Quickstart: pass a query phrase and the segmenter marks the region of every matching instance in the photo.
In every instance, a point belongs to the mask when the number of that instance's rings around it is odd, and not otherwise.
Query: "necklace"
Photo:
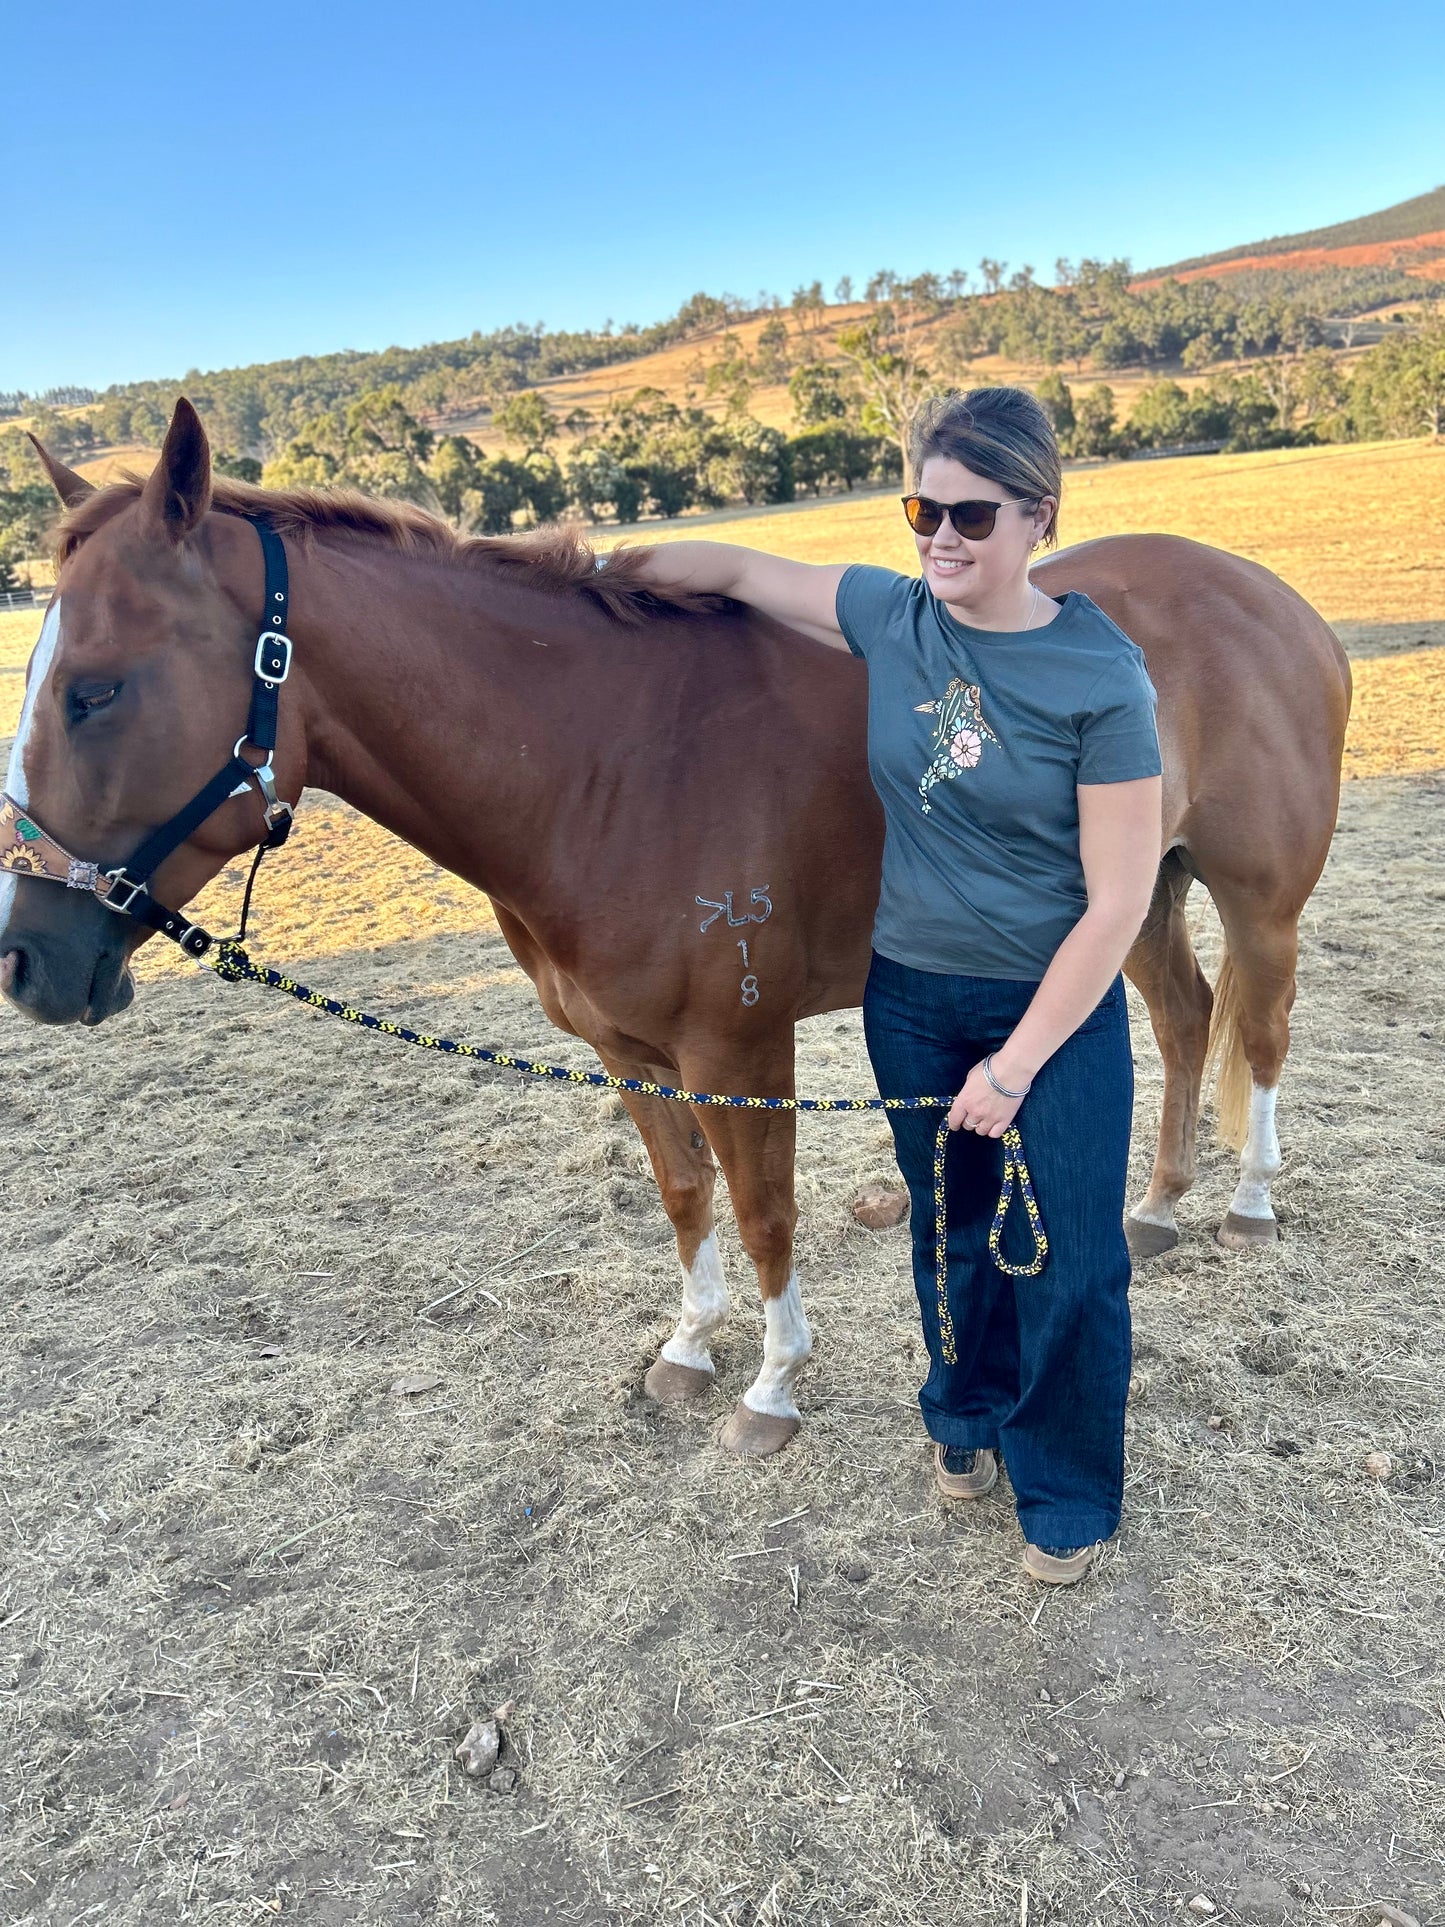
[[[1034,618],[1037,614],[1043,598],[1036,584],[1030,583],[1034,599],[1031,609],[1031,619],[1023,626],[1027,629],[1037,625]]]

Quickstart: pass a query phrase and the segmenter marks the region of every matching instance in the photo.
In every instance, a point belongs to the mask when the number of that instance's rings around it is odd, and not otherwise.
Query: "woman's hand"
[[[1001,1136],[1012,1122],[1023,1099],[1006,1097],[994,1089],[987,1080],[982,1059],[972,1069],[949,1110],[947,1120],[950,1130],[966,1129],[995,1138]]]

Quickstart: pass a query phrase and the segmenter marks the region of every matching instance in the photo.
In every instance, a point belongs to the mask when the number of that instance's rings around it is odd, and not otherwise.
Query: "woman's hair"
[[[1011,386],[993,386],[935,397],[924,406],[914,423],[911,440],[911,466],[915,482],[926,460],[935,455],[952,459],[999,485],[1017,499],[1035,500],[1047,495],[1056,503],[1042,538],[1046,546],[1056,546],[1058,507],[1062,486],[1061,457],[1050,418],[1038,400],[1027,390]]]

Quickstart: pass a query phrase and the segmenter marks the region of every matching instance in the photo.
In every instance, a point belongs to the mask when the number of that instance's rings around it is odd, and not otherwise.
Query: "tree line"
[[[759,311],[729,297],[695,296],[656,329],[569,336],[519,329],[422,350],[328,357],[194,378],[187,387],[209,422],[220,470],[275,485],[354,486],[427,504],[460,527],[491,534],[567,514],[624,522],[737,502],[768,503],[900,477],[911,418],[927,395],[970,384],[978,357],[999,352],[1040,369],[1033,382],[1068,456],[1102,458],[1203,443],[1241,449],[1445,432],[1445,289],[1410,281],[1417,307],[1348,367],[1326,344],[1327,320],[1296,291],[1252,285],[1250,275],[1134,288],[1127,262],[1056,262],[1053,287],[985,259],[978,289],[965,271],[905,279],[880,271],[861,291],[868,311],[837,318],[818,281],[798,287],[787,305],[771,297],[749,349],[734,325]],[[63,412],[70,390],[28,410],[35,433],[71,462],[114,440],[160,441],[175,391],[170,384],[136,384]],[[646,387],[600,411],[559,414],[535,386],[540,370],[570,369],[585,355],[616,359],[695,339],[681,402]],[[0,426],[0,565],[41,550],[53,502],[22,432]],[[477,385],[484,366],[489,410],[505,451],[489,458],[465,435],[435,430],[438,396]],[[1077,388],[1078,372],[1173,361],[1206,377],[1191,391],[1164,375],[1137,391],[1126,421],[1107,382]],[[784,384],[791,400],[791,433],[761,423],[750,411],[754,390]],[[847,276],[833,288],[834,304],[852,304],[854,288]],[[448,352],[479,343],[481,356],[447,362]],[[1363,270],[1374,298],[1382,271]]]

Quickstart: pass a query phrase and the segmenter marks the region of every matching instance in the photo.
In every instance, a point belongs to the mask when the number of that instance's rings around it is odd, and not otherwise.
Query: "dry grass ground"
[[[724,1241],[739,1299],[712,1403],[689,1414],[651,1409],[638,1391],[677,1294],[670,1239],[630,1127],[605,1101],[414,1056],[260,993],[151,967],[134,1012],[91,1036],[4,1020],[12,1162],[3,1264],[10,1321],[0,1465],[8,1544],[0,1596],[6,1921],[547,1922],[1157,1922],[1203,1890],[1228,1921],[1362,1923],[1371,1897],[1429,1916],[1445,1897],[1439,1459],[1445,1289],[1435,1240],[1445,1176],[1438,1089],[1445,890],[1419,832],[1445,792],[1427,778],[1351,784],[1334,857],[1307,917],[1284,1119],[1283,1244],[1263,1256],[1227,1256],[1206,1235],[1227,1202],[1233,1161],[1209,1145],[1180,1250],[1138,1273],[1126,1525],[1099,1574],[1076,1593],[1044,1597],[1022,1582],[1007,1497],[950,1515],[933,1498],[912,1399],[921,1361],[903,1233],[865,1234],[847,1209],[855,1188],[891,1168],[876,1120],[810,1121],[801,1137],[802,1263],[818,1339],[801,1442],[765,1466],[728,1461],[712,1436],[755,1366],[761,1324],[725,1214]],[[321,804],[266,887],[263,944],[343,993],[436,1027],[582,1063],[587,1054],[553,1035],[476,899],[453,932],[397,942],[329,922],[363,880],[341,868],[348,813]],[[857,1015],[803,1027],[803,1088],[868,1089]],[[476,1712],[516,1698],[500,1775],[468,1783],[449,1756]],[[1140,1091],[1133,1186],[1141,1186],[1160,1093],[1157,1060],[1135,1009]],[[1365,1476],[1370,1451],[1394,1462],[1386,1483]],[[424,876],[393,918],[431,896]]]
[[[1137,1273],[1126,1524],[1099,1571],[1076,1592],[1044,1596],[1021,1580],[1008,1494],[949,1513],[933,1497],[913,1398],[921,1361],[905,1234],[861,1231],[848,1203],[892,1164],[876,1119],[811,1119],[800,1133],[801,1262],[818,1341],[801,1440],[764,1466],[727,1460],[713,1434],[755,1369],[762,1322],[724,1205],[722,1237],[737,1300],[712,1402],[691,1413],[652,1409],[639,1382],[676,1309],[676,1263],[636,1136],[608,1101],[419,1055],[148,953],[136,1008],[98,1032],[42,1031],[0,1014],[11,1169],[0,1258],[10,1339],[0,1371],[0,1915],[9,1927],[80,1923],[604,1923],[1153,1927],[1202,1891],[1225,1922],[1364,1927],[1376,1898],[1445,1921],[1442,1428],[1445,886],[1429,835],[1445,799],[1439,774],[1379,775],[1439,752],[1437,644],[1445,637],[1438,579],[1385,562],[1388,527],[1320,566],[1316,596],[1361,656],[1354,761],[1331,863],[1303,921],[1300,990],[1283,1102],[1282,1244],[1265,1254],[1227,1255],[1207,1235],[1226,1207],[1235,1163],[1208,1138],[1180,1249]],[[447,1032],[584,1065],[587,1051],[551,1031],[478,898],[323,796],[264,884],[258,949],[341,994]],[[856,1012],[801,1027],[801,1089],[870,1089]],[[450,1755],[477,1712],[515,1698],[499,1772],[469,1782]],[[1133,993],[1139,1084],[1132,1190],[1143,1188],[1161,1092],[1158,1060]],[[1259,501],[1299,569],[1316,566],[1288,532],[1307,473],[1284,463]],[[234,912],[239,870],[208,893],[217,927]],[[22,660],[34,623],[0,634],[0,667]],[[1193,920],[1209,968],[1218,931],[1201,898]],[[1442,473],[1405,446],[1421,491]]]

